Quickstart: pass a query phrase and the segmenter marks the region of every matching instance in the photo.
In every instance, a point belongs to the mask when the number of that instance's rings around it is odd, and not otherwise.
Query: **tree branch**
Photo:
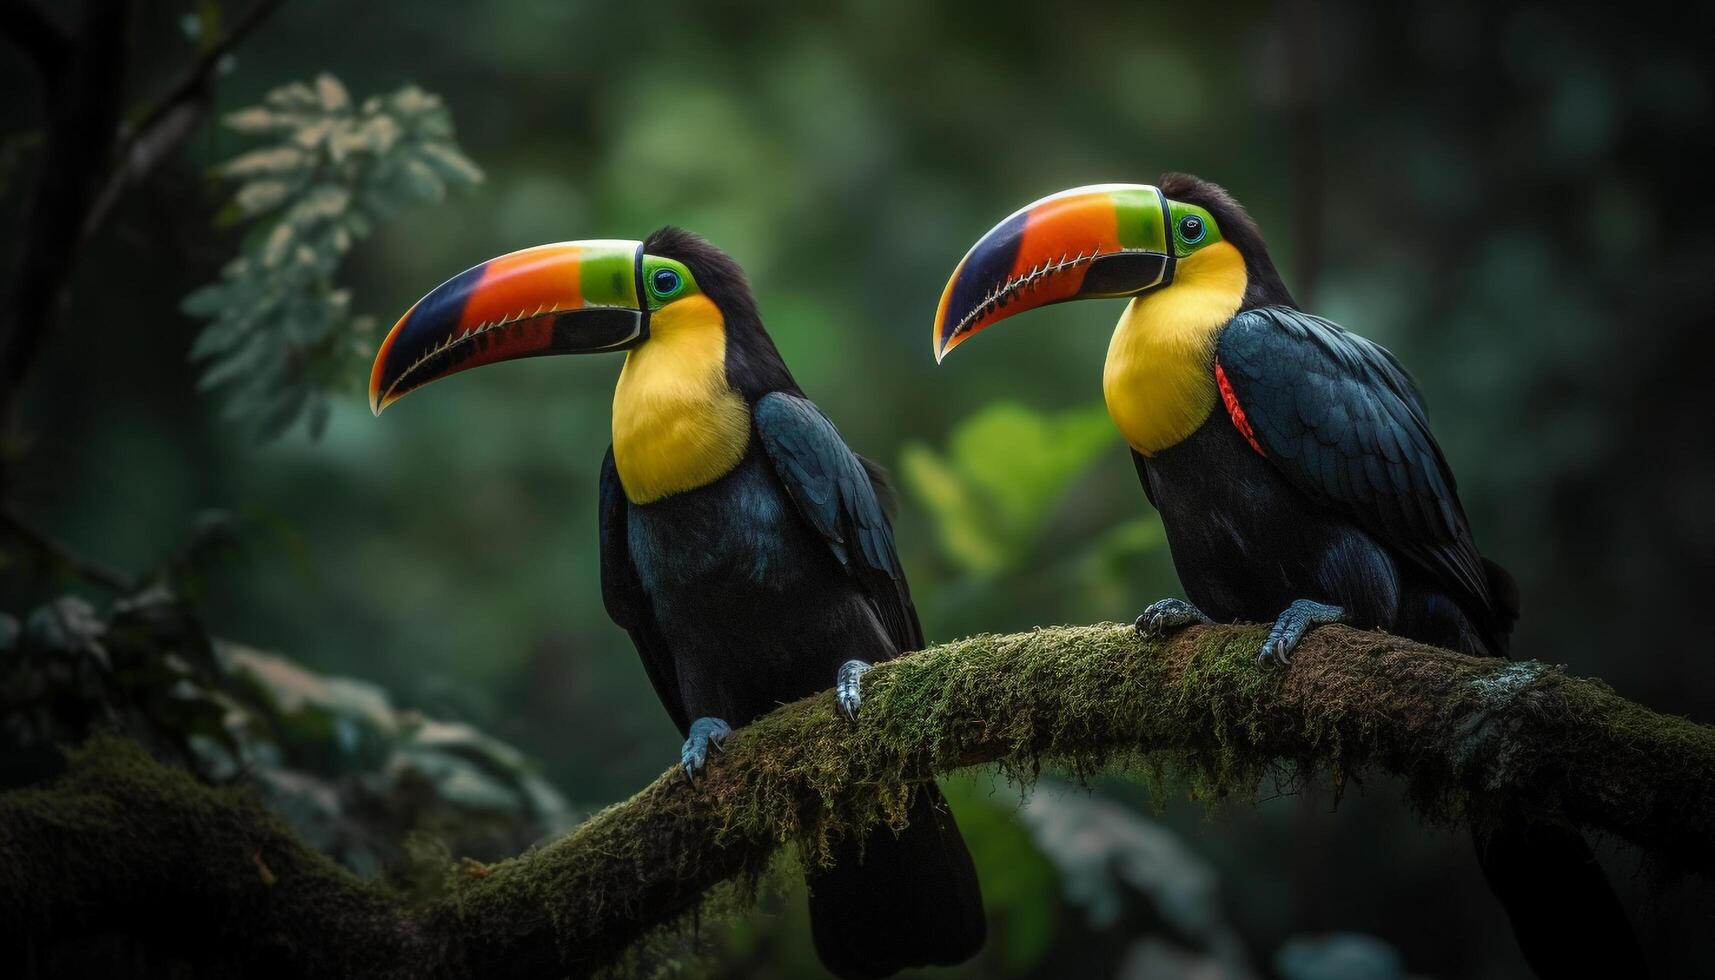
[[[1325,626],[1305,638],[1289,670],[1257,666],[1252,657],[1264,634],[1256,627],[1197,627],[1162,643],[1145,643],[1126,626],[1103,625],[961,639],[878,667],[866,677],[864,712],[855,726],[837,716],[826,693],[781,708],[738,733],[693,789],[674,771],[539,850],[470,874],[453,875],[443,895],[413,908],[342,871],[299,841],[242,791],[207,788],[111,739],[82,750],[60,783],[0,796],[0,919],[36,943],[116,928],[235,966],[264,965],[276,972],[381,976],[584,974],[611,960],[648,930],[685,914],[715,884],[762,870],[780,844],[796,841],[811,856],[829,837],[900,816],[900,785],[986,762],[1027,780],[1047,761],[1084,773],[1123,761],[1193,780],[1206,795],[1246,797],[1283,762],[1345,776],[1375,770],[1405,777],[1415,802],[1435,819],[1474,821],[1504,800],[1628,840],[1676,870],[1715,873],[1715,728],[1651,712],[1592,680],[1570,677],[1548,665],[1476,659],[1377,633]]]
[[[143,180],[161,160],[167,157],[198,127],[212,103],[213,83],[223,60],[283,4],[286,0],[256,0],[237,23],[204,49],[167,90],[165,94],[140,116],[137,124],[121,142],[119,160],[92,207],[83,227],[86,238],[97,230],[127,188]]]
[[[127,594],[135,590],[138,584],[132,576],[99,560],[82,554],[63,542],[25,520],[8,505],[0,502],[0,526],[49,562],[61,565],[83,578],[118,594]]]
[[[87,0],[78,34],[57,48],[51,41],[53,23],[39,20],[58,66],[47,104],[44,147],[34,186],[25,206],[13,270],[0,295],[0,440],[10,436],[26,378],[66,306],[68,287],[83,242],[97,230],[127,189],[143,179],[197,128],[211,103],[212,84],[222,59],[283,4],[284,0],[256,0],[232,29],[204,48],[162,98],[145,111],[128,135],[120,135],[120,108],[123,96],[125,31],[131,12],[131,0]],[[29,33],[36,9],[22,0],[0,0],[0,26]]]
[[[66,289],[90,203],[111,156],[124,74],[124,36],[130,8],[128,0],[89,0],[83,6],[83,19],[56,84],[49,86],[43,150],[32,192],[24,206],[11,274],[0,295],[0,438],[5,436],[24,379],[52,325],[58,321],[66,301]]]

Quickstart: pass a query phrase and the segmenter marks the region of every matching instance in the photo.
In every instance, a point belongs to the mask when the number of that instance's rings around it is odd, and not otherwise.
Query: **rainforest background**
[[[602,613],[596,549],[596,491],[618,358],[544,359],[473,372],[372,419],[361,388],[379,334],[419,295],[470,264],[522,246],[573,238],[640,238],[667,222],[702,233],[745,265],[769,328],[804,389],[902,486],[898,541],[930,640],[1130,617],[1178,588],[1160,530],[1100,401],[1099,370],[1119,304],[1045,310],[936,367],[928,331],[940,288],[967,245],[1006,213],[1054,189],[1186,170],[1222,183],[1250,207],[1301,304],[1393,349],[1418,379],[1484,552],[1512,570],[1525,594],[1515,654],[1564,664],[1654,708],[1715,721],[1715,669],[1704,606],[1715,546],[1715,474],[1708,433],[1715,253],[1708,181],[1715,89],[1708,10],[1587,10],[1551,3],[928,4],[875,0],[851,5],[275,2],[238,44],[220,42],[252,9],[237,0],[132,3],[124,25],[121,122],[135,132],[203,56],[205,113],[114,195],[76,250],[64,315],[31,322],[41,342],[10,366],[0,554],[0,742],[7,786],[49,778],[59,745],[116,726],[211,779],[252,781],[309,839],[360,871],[408,883],[447,857],[504,857],[644,785],[676,758],[678,740],[624,634]],[[979,771],[946,784],[978,862],[993,920],[991,946],[958,976],[1515,977],[1525,969],[1460,831],[1421,823],[1392,781],[1265,785],[1258,801],[1165,801],[1120,775],[1079,790],[1050,774],[1026,804],[1001,777]],[[757,909],[662,942],[650,962],[677,976],[793,976],[813,965],[793,875]],[[25,206],[41,182],[52,101],[29,48],[10,34],[0,53],[0,253],[18,271],[35,248]],[[1661,975],[1691,975],[1712,956],[1710,886],[1666,877],[1611,844],[1602,851]],[[82,3],[41,7],[70,28]]]

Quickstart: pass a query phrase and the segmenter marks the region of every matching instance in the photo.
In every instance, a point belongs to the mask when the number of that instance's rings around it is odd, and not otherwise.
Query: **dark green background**
[[[1715,532],[1708,426],[1715,255],[1707,187],[1715,93],[1706,14],[1476,3],[936,4],[881,0],[846,5],[292,2],[242,47],[218,103],[236,110],[276,85],[327,70],[359,97],[415,82],[443,96],[486,183],[405,214],[356,248],[347,276],[358,309],[387,322],[446,276],[505,250],[562,238],[640,238],[664,222],[693,228],[732,253],[750,272],[766,322],[801,383],[859,450],[895,467],[907,442],[940,448],[959,422],[998,399],[1052,411],[1098,407],[1101,360],[1119,304],[1073,304],[1007,323],[936,367],[928,325],[945,278],[970,242],[1015,207],[1062,187],[1188,170],[1222,183],[1251,208],[1301,303],[1392,348],[1419,379],[1484,552],[1511,568],[1525,592],[1517,655],[1564,663],[1657,708],[1715,719],[1715,680],[1705,607]],[[160,560],[200,509],[224,507],[267,529],[204,600],[215,631],[386,685],[402,703],[477,724],[525,748],[581,807],[618,800],[665,768],[678,739],[598,595],[594,498],[618,358],[535,360],[459,376],[373,419],[354,388],[324,435],[256,446],[199,392],[185,353],[198,327],[175,304],[233,253],[238,233],[211,226],[222,193],[205,171],[250,144],[211,126],[88,247],[66,325],[32,379],[24,422],[36,439],[8,489],[19,510],[91,554],[136,569]],[[1388,939],[1420,975],[1506,977],[1523,968],[1459,832],[1427,829],[1404,809],[1397,785],[1380,779],[1348,789],[1337,813],[1327,790],[1230,809],[1211,822],[1197,805],[1174,804],[1167,819],[1222,870],[1225,898],[1260,963],[1290,934],[1355,929]],[[1069,487],[1016,569],[976,582],[934,544],[927,510],[907,492],[898,535],[930,637],[1125,617],[1176,588],[1166,550],[1148,547],[1102,567],[1099,587],[1045,580],[1043,556],[1092,547],[1104,528],[1148,515],[1118,439]],[[1683,885],[1656,892],[1637,855],[1610,848],[1610,862],[1660,970],[1688,975],[1711,954],[1708,891]],[[191,53],[177,21],[190,4],[150,3],[135,28],[135,90],[154,91]],[[1068,913],[1039,972],[1074,960],[1111,974],[1119,939],[1090,939]],[[1016,862],[1003,825],[979,845],[985,878]],[[61,585],[8,575],[0,599],[19,609]],[[9,152],[3,213],[10,228],[30,151]],[[0,87],[15,96],[36,85],[10,48],[0,55]],[[9,139],[33,127],[31,99],[9,96],[0,111]],[[1009,806],[1013,791],[983,779],[964,806]]]

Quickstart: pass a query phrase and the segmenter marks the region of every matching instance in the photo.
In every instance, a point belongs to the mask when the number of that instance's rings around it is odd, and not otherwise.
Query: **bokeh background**
[[[292,703],[263,761],[287,810],[294,778],[339,790],[297,818],[354,865],[378,874],[410,857],[383,838],[406,830],[432,850],[437,831],[397,799],[403,771],[472,812],[526,808],[540,834],[640,788],[675,758],[678,740],[627,642],[600,607],[594,518],[617,358],[546,358],[463,374],[372,419],[357,376],[382,327],[441,279],[498,253],[551,240],[642,236],[668,222],[701,232],[744,264],[782,354],[854,447],[893,468],[902,486],[899,543],[930,638],[1130,617],[1177,586],[1160,531],[1100,403],[1099,371],[1118,305],[1073,304],[1006,325],[937,368],[928,329],[941,284],[969,243],[1012,209],[1059,188],[1187,170],[1222,183],[1252,210],[1300,303],[1390,347],[1418,378],[1484,552],[1511,568],[1525,592],[1517,654],[1565,664],[1655,708],[1715,721],[1715,676],[1705,604],[1715,546],[1715,476],[1708,432],[1715,254],[1708,183],[1715,90],[1708,7],[1626,14],[1547,3],[912,3],[349,3],[291,0],[224,62],[215,108],[235,113],[292,81],[357,104],[412,83],[439,97],[479,183],[450,169],[330,260],[348,307],[325,324],[311,388],[326,426],[265,439],[233,392],[198,388],[212,361],[189,356],[212,311],[180,302],[267,235],[281,212],[230,204],[245,183],[217,167],[292,134],[209,122],[124,200],[81,255],[66,317],[29,377],[2,488],[16,520],[139,581],[165,567],[180,609]],[[961,976],[1514,977],[1525,971],[1460,831],[1424,825],[1386,778],[1335,788],[1326,780],[1217,809],[1175,798],[1159,811],[1135,782],[1108,776],[1087,793],[1050,781],[1027,806],[1000,777],[977,772],[950,788],[990,897],[997,939]],[[813,964],[789,874],[782,894],[658,951],[693,975],[792,976]],[[1659,877],[1636,854],[1609,844],[1603,853],[1662,975],[1697,975],[1715,953],[1708,887]],[[118,643],[123,594],[11,537],[0,581],[13,646],[89,611]],[[144,103],[194,56],[222,3],[143,2],[128,29],[130,102]],[[40,152],[40,84],[14,47],[0,48],[0,215],[15,228]],[[347,826],[351,799],[368,799],[367,830]],[[527,839],[496,832],[493,857]]]

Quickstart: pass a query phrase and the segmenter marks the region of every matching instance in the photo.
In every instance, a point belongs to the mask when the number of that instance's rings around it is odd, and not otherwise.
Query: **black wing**
[[[629,504],[617,473],[613,451],[610,445],[603,462],[600,480],[600,526],[601,582],[604,605],[611,619],[629,632],[658,696],[682,734],[688,731],[689,721],[683,703],[672,653],[654,618],[653,607],[643,589],[629,553],[627,524]]]
[[[776,391],[758,401],[753,415],[764,449],[784,487],[807,522],[825,538],[835,556],[857,582],[900,652],[914,651],[923,647],[923,634],[894,545],[891,526],[872,478],[861,459],[848,448],[831,422],[808,399]]]
[[[1286,308],[1270,307],[1240,313],[1224,328],[1217,346],[1217,363],[1263,454],[1298,488],[1315,501],[1354,521],[1386,546],[1427,572],[1435,583],[1473,612],[1495,613],[1485,566],[1474,544],[1453,477],[1429,429],[1420,395],[1399,362],[1385,349],[1326,320]]]

